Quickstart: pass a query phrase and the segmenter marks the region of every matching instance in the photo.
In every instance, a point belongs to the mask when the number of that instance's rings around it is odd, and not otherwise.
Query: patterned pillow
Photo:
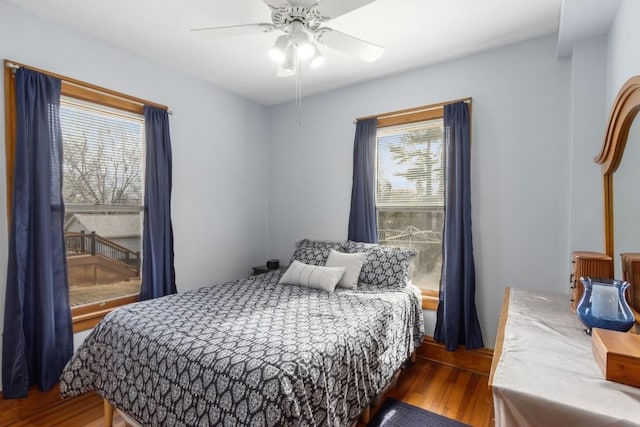
[[[380,245],[373,243],[369,243],[359,242],[348,240],[346,243],[346,253],[356,253],[367,252],[372,249],[375,249],[381,247]]]
[[[345,252],[346,248],[346,241],[326,241],[304,239],[296,243],[296,248],[290,260],[291,264],[295,259],[305,264],[324,266],[329,255],[331,249],[341,252]]]
[[[357,242],[347,241],[347,253],[362,252],[367,252],[367,257],[359,276],[358,283],[358,289],[376,291],[401,288],[405,287],[408,281],[411,264],[411,260],[416,256],[416,251],[410,249],[393,247]]]

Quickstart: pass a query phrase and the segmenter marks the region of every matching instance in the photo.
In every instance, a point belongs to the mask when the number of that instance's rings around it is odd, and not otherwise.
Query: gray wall
[[[602,145],[608,110],[606,103],[608,43],[605,36],[582,40],[575,45],[570,60],[557,61],[555,36],[549,36],[439,65],[373,81],[304,100],[302,125],[295,124],[295,105],[282,105],[270,108],[270,180],[269,255],[287,259],[293,242],[302,237],[345,238],[348,218],[354,124],[351,118],[469,96],[473,97],[472,149],[473,223],[478,285],[477,304],[487,347],[493,346],[504,286],[515,286],[536,290],[569,293],[570,251],[579,250],[603,251],[602,183],[599,166],[592,161]],[[435,324],[434,312],[424,311],[427,332],[431,333]]]
[[[570,125],[570,133],[569,142],[571,161],[568,167],[570,171],[569,192],[570,203],[569,226],[569,240],[565,257],[567,268],[570,264],[570,252],[577,250],[582,250],[602,252],[604,247],[604,236],[602,194],[602,181],[600,167],[593,159],[601,148],[605,132],[607,116],[606,105],[606,37],[599,37],[583,41],[574,46],[572,60],[571,97],[569,121]],[[568,279],[562,282],[569,285]],[[567,275],[571,273],[567,269]]]
[[[619,9],[608,35],[607,44],[607,112],[608,112],[619,89],[626,80],[632,76],[640,74],[640,56],[638,53],[638,42],[640,39],[640,27],[637,22],[640,17],[640,3],[636,0],[624,0]]]
[[[205,285],[236,278],[249,274],[251,266],[262,264],[266,258],[267,156],[268,115],[265,107],[213,86],[194,79],[176,70],[171,70],[64,27],[54,25],[0,0],[0,58],[7,58],[170,106],[175,114],[170,119],[174,165],[172,206],[175,237],[175,258],[178,290],[182,292]],[[7,251],[5,163],[4,150],[0,150],[0,263],[0,329],[3,321]],[[0,102],[0,117],[4,117],[4,102]],[[0,120],[0,135],[4,135],[4,120]]]
[[[493,347],[501,303],[505,285],[567,293],[569,193],[569,117],[571,97],[571,62],[556,60],[556,36],[548,36],[426,68],[404,73],[304,99],[302,106],[302,124],[296,124],[297,111],[294,103],[271,107],[269,113],[269,256],[287,259],[291,255],[293,242],[302,238],[346,238],[351,187],[354,126],[353,119],[357,117],[466,97],[473,97],[472,130],[472,192],[474,247],[477,275],[477,304],[486,346]]]

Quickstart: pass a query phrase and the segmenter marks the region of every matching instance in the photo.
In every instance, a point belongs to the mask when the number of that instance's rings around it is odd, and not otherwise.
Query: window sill
[[[122,306],[133,303],[138,302],[140,296],[136,295],[132,295],[113,299],[107,301],[79,306],[71,309],[73,328],[74,333],[90,329],[94,327],[110,312]]]
[[[439,293],[437,290],[433,290],[421,289],[422,295],[422,308],[426,310],[431,310],[436,311],[439,303]]]

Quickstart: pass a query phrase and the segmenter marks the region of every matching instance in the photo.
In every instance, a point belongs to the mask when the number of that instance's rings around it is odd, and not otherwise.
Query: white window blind
[[[381,128],[377,130],[377,167],[376,206],[381,207],[433,207],[444,206],[444,158],[443,125],[442,119],[431,120]]]
[[[64,176],[63,195],[66,205],[91,205],[140,207],[143,203],[145,157],[144,140],[144,116],[134,114],[70,98],[65,97],[61,98],[60,117],[64,151]]]

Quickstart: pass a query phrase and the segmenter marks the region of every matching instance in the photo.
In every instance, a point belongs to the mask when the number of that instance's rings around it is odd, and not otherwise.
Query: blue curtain
[[[59,118],[60,80],[21,67],[15,74],[17,122],[13,201],[11,215],[3,338],[2,369],[3,394],[5,398],[18,398],[27,396],[29,387],[36,384],[44,392],[54,386],[73,351],[73,334],[69,300],[64,235],[64,207],[62,197],[62,141]]]
[[[464,344],[467,350],[484,347],[482,336],[475,305],[475,270],[472,240],[470,180],[470,128],[468,106],[464,101],[444,106],[444,124],[446,151],[445,156],[445,219],[443,234],[443,262],[440,289],[440,295],[434,339],[445,344],[447,351],[454,351],[458,344]]]
[[[144,110],[145,122],[146,148],[145,202],[144,211],[143,248],[142,280],[140,295],[140,300],[146,300],[176,293],[174,258],[173,234],[171,218],[172,164],[172,158],[168,114],[166,110],[145,105]]]
[[[354,145],[353,174],[350,215],[348,229],[348,240],[369,243],[377,243],[377,232],[375,198],[375,166],[377,119],[359,120],[356,125]]]

